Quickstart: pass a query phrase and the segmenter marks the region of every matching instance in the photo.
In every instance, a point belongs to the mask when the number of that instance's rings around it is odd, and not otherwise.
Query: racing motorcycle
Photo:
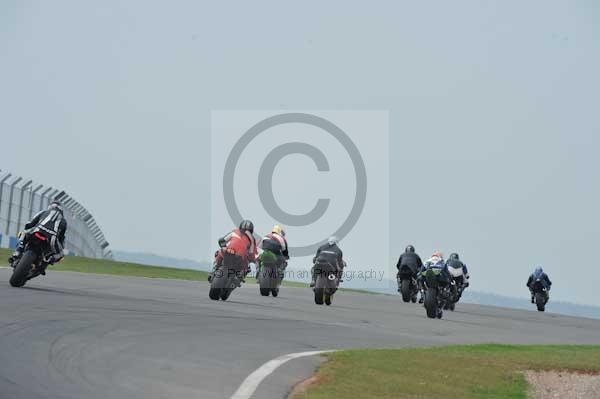
[[[10,285],[14,287],[21,287],[25,285],[27,281],[32,279],[44,273],[46,268],[52,261],[53,253],[50,244],[50,239],[40,231],[29,234],[25,240],[25,246],[22,255],[18,258],[12,261],[11,267],[13,268],[13,273],[9,281]]]
[[[399,288],[404,303],[410,302],[415,303],[417,302],[417,295],[419,291],[419,288],[417,283],[416,274],[411,267],[407,265],[401,266],[397,277]]]
[[[210,299],[217,301],[220,299],[226,301],[237,287],[240,287],[244,274],[241,257],[233,253],[223,249],[223,259],[220,266],[216,268],[213,274],[209,291],[209,295]]]
[[[340,273],[337,268],[338,267],[323,259],[318,258],[314,266],[314,272],[316,277],[314,290],[314,300],[317,305],[323,305],[324,302],[327,306],[331,305],[333,296],[338,288],[340,280]]]
[[[540,278],[537,278],[533,283],[532,288],[534,295],[534,300],[538,311],[543,312],[545,311],[545,306],[549,299],[549,294],[547,289]]]
[[[280,288],[284,275],[283,271],[287,265],[286,261],[281,262],[276,256],[268,251],[263,251],[259,257],[257,278],[259,285],[260,294],[263,296],[267,296],[272,295],[274,298],[278,296]]]
[[[444,308],[445,310],[449,310],[454,311],[456,303],[458,303],[463,293],[465,288],[469,287],[469,284],[465,277],[463,267],[455,268],[450,265],[446,266],[450,276],[450,295],[449,299]]]
[[[423,278],[424,298],[424,305],[428,318],[436,318],[441,319],[443,315],[443,310],[450,301],[451,291],[451,285],[443,282],[442,280],[441,269],[434,268],[430,268],[423,272],[422,273]]]

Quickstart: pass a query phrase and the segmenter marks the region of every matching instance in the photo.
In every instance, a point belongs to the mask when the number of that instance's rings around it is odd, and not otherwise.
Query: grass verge
[[[153,266],[131,263],[71,256],[64,258],[61,262],[49,267],[49,271],[67,271],[108,275],[128,276],[152,278],[173,279],[200,281],[207,281],[208,272],[189,269],[173,268],[167,267]],[[0,264],[6,264],[5,262],[12,253],[12,250],[4,249],[0,249]],[[283,285],[289,287],[308,287],[305,283],[289,281],[284,281]],[[255,279],[247,278],[247,284],[256,283]]]
[[[489,344],[491,345],[453,346],[438,348],[387,350],[359,350],[345,351],[328,354],[328,360],[317,372],[315,379],[319,384],[311,384],[306,391],[296,393],[292,399],[366,398],[401,399],[527,399],[529,387],[523,374],[524,370],[564,370],[575,372],[600,373],[600,346],[518,346]]]
[[[144,265],[131,263],[71,256],[67,256],[60,262],[49,267],[48,271],[70,271],[74,272],[124,276],[129,276],[153,278],[174,279],[201,281],[206,281],[207,277],[207,272],[189,269],[182,269]],[[4,249],[0,249],[0,260],[6,259],[10,256],[11,251]]]
[[[86,273],[153,278],[174,279],[198,281],[207,281],[208,272],[190,269],[186,269],[144,265],[139,264],[71,256],[67,256],[59,263],[49,267],[49,271],[68,271]],[[288,287],[308,288],[308,284],[301,282],[283,280],[283,286]],[[12,253],[12,250],[4,249],[0,249],[0,264],[6,264],[5,262]],[[378,294],[372,292],[353,289],[346,289],[342,288],[341,291],[374,294]],[[246,284],[255,284],[256,280],[253,278],[246,278]]]

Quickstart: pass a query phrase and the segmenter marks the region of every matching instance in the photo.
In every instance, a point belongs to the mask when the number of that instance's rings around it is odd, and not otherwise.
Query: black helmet
[[[62,205],[59,201],[53,200],[48,207],[48,210],[57,210],[62,213],[63,213],[63,209]]]
[[[449,257],[450,260],[459,260],[459,255],[456,253],[452,253]]]
[[[242,233],[244,233],[247,231],[251,233],[252,235],[254,232],[254,224],[249,220],[244,220],[240,223],[239,228]]]
[[[415,253],[415,249],[414,246],[410,245],[408,245],[405,250],[406,253]]]

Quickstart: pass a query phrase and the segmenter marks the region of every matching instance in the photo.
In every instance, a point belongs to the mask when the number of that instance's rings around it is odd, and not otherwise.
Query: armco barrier
[[[15,248],[17,241],[17,234],[30,219],[39,211],[47,208],[50,202],[58,199],[63,205],[68,225],[65,247],[67,254],[96,258],[103,258],[112,259],[112,253],[109,248],[109,243],[89,212],[79,203],[64,191],[39,184],[34,184],[32,180],[25,179],[0,170],[0,247],[9,248]]]

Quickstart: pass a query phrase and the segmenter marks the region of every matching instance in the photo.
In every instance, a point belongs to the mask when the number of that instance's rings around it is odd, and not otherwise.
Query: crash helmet
[[[56,201],[52,201],[48,207],[48,210],[57,210],[62,213],[63,213],[63,209],[62,204],[58,201],[54,200]]]
[[[286,234],[283,228],[279,225],[275,225],[272,230],[272,233],[277,234],[283,237],[285,237]]]
[[[249,220],[244,220],[240,223],[239,228],[240,232],[243,234],[247,232],[250,232],[252,235],[254,232],[254,224]]]

